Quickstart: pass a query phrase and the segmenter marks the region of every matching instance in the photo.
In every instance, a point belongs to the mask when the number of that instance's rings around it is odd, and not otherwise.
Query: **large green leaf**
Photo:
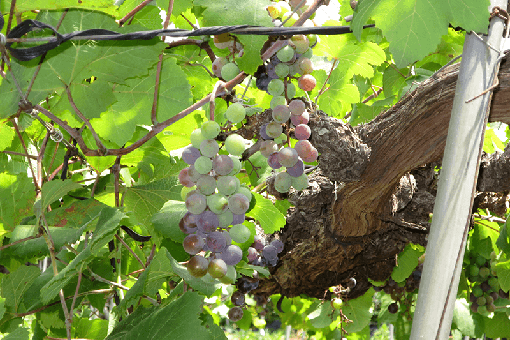
[[[82,186],[69,179],[63,181],[57,180],[52,181],[44,183],[42,189],[42,193],[41,197],[40,206],[41,211],[46,211],[47,207],[52,203],[57,200],[61,198],[69,192],[76,189],[80,188]]]
[[[260,225],[266,234],[271,234],[279,230],[284,227],[286,222],[285,217],[274,205],[271,201],[256,193],[252,193],[254,201],[256,201],[253,209],[246,213],[246,216],[251,217],[258,221]]]
[[[411,275],[414,270],[418,264],[418,259],[424,252],[421,246],[412,244],[408,244],[404,249],[398,256],[398,266],[395,267],[391,275],[392,279],[397,282],[402,282]]]
[[[265,8],[272,3],[267,0],[253,0],[249,1],[237,0],[194,0],[195,6],[202,6],[207,8],[203,13],[203,26],[244,25],[250,25],[272,27],[274,26]],[[260,51],[267,38],[266,36],[246,35],[239,35],[238,38],[244,47],[244,55],[240,58],[236,58],[236,62],[241,70],[251,74],[255,72],[258,66],[262,64],[262,60],[260,56]]]
[[[385,37],[390,43],[390,50],[398,67],[404,67],[411,63],[421,59],[431,52],[435,50],[440,41],[442,36],[447,34],[448,23],[452,23],[455,26],[462,26],[466,31],[487,32],[489,14],[488,9],[490,4],[488,0],[483,1],[475,0],[453,0],[449,1],[437,0],[365,0],[359,2],[352,24],[353,31],[359,40],[362,28],[369,18],[375,20],[376,26],[382,30]]]
[[[350,333],[359,331],[366,327],[369,323],[372,316],[370,309],[372,305],[372,297],[374,294],[374,290],[371,288],[363,295],[355,299],[351,300],[344,304],[342,311],[347,318],[353,321],[352,323],[347,323],[344,327],[346,331]]]
[[[23,218],[31,213],[32,208],[35,196],[35,191],[32,179],[27,177],[26,172],[15,175],[4,172],[0,174],[0,201],[0,234],[4,231],[12,231],[16,225],[20,223]]]
[[[54,10],[72,8],[87,10],[91,10],[104,12],[110,14],[115,13],[116,7],[111,0],[78,1],[72,0],[60,0],[56,1],[40,0],[17,0],[16,3],[16,11],[23,12],[35,10]]]
[[[101,250],[107,243],[113,239],[114,235],[119,228],[119,223],[121,219],[125,217],[125,214],[120,211],[116,208],[106,207],[101,211],[93,237],[90,243],[90,249],[92,253],[96,256],[98,256]]]
[[[328,326],[333,322],[331,316],[333,309],[329,301],[325,301],[325,302],[319,305],[316,310],[309,314],[308,317],[313,327],[318,328],[323,328]]]
[[[10,307],[13,312],[18,313],[22,305],[22,298],[24,293],[30,286],[35,279],[40,275],[40,271],[38,268],[31,266],[20,266],[19,268],[12,272],[3,279],[1,285],[2,297],[5,297],[5,306]]]
[[[510,320],[506,313],[496,313],[492,319],[489,318],[485,320],[485,333],[487,337],[494,338],[508,338],[510,335]]]
[[[205,327],[201,325],[201,321],[198,317],[202,308],[203,297],[194,292],[187,292],[176,300],[165,306],[160,306],[148,308],[139,307],[134,312],[120,322],[114,330],[109,335],[105,340],[114,340],[129,339],[133,340],[158,339],[166,339],[170,340],[179,339],[213,339],[211,334]]]
[[[154,228],[160,233],[161,233],[164,238],[168,238],[176,242],[181,243],[184,239],[186,235],[181,231],[179,227],[179,223],[182,218],[186,213],[187,209],[184,202],[181,201],[169,200],[163,206],[160,211],[155,214],[152,219],[152,223],[154,224]]]

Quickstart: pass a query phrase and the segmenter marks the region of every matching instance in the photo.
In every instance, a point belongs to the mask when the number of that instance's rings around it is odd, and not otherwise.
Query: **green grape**
[[[291,175],[292,182],[292,186],[295,190],[299,191],[303,190],[307,188],[309,183],[308,182],[308,176],[305,174],[300,175],[302,176],[296,177],[292,177]]]
[[[227,151],[232,155],[238,156],[242,156],[242,155],[245,150],[246,146],[245,141],[243,137],[237,134],[232,134],[227,137],[227,138],[225,142],[225,146]]]
[[[250,189],[244,186],[240,186],[236,192],[242,194],[247,197],[248,201],[251,201],[252,197],[252,194]]]
[[[278,123],[273,121],[266,126],[266,133],[269,137],[274,138],[279,137],[282,133],[282,128],[281,124]]]
[[[201,128],[201,132],[202,136],[206,139],[215,139],[218,135],[220,131],[220,126],[214,121],[207,121],[202,124]]]
[[[293,59],[295,51],[294,50],[291,46],[287,45],[288,46],[285,46],[277,52],[277,56],[280,61],[284,62],[288,62]]]
[[[219,215],[218,216],[219,221],[219,225],[221,228],[225,228],[233,223],[233,214],[231,211],[227,210],[225,212]]]
[[[206,199],[207,203],[207,207],[214,213],[218,215],[220,215],[227,211],[228,207],[228,200],[224,195],[217,193],[206,197],[208,198]]]
[[[238,103],[232,103],[228,108],[225,113],[225,117],[234,124],[236,124],[240,122],[244,119],[246,115],[246,111],[242,104]]]
[[[205,275],[207,273],[208,269],[209,261],[201,255],[197,255],[192,257],[189,261],[187,265],[187,269],[190,274],[195,277],[201,277]]]
[[[213,260],[209,262],[208,268],[208,272],[212,277],[216,278],[220,278],[226,275],[228,269],[226,263],[221,259],[213,259]]]
[[[484,256],[478,255],[475,261],[478,266],[483,266],[487,261]]]
[[[479,305],[477,309],[477,311],[478,313],[483,315],[488,313],[487,308],[485,305]]]
[[[282,144],[286,142],[287,140],[287,136],[283,133],[282,133],[276,138],[274,138],[274,142],[277,144]]]
[[[234,63],[229,63],[225,65],[224,65],[221,70],[221,75],[224,80],[228,82],[229,81],[235,78],[240,72],[239,67]]]
[[[200,149],[201,142],[206,139],[202,134],[202,132],[200,128],[198,128],[191,133],[190,140],[194,148]]]
[[[277,106],[280,105],[285,105],[287,104],[286,100],[284,96],[275,96],[271,99],[270,104],[270,108],[272,109]]]
[[[219,176],[216,182],[216,183],[219,193],[227,196],[232,194],[236,192],[240,186],[240,180],[233,176]]]
[[[275,66],[275,73],[279,76],[277,77],[283,78],[289,75],[289,66],[283,63],[280,63]]]
[[[251,231],[245,225],[241,224],[237,224],[232,227],[229,231],[229,233],[233,241],[240,243],[244,243],[245,242],[249,239],[251,235]]]
[[[237,273],[235,269],[235,266],[227,266],[227,274],[219,279],[223,284],[232,284],[236,281],[237,275]]]
[[[206,197],[203,195],[199,193],[194,193],[187,197],[185,204],[189,212],[196,215],[200,214],[205,210],[207,203]]]
[[[291,37],[291,42],[294,44],[296,53],[301,54],[302,54],[306,51],[307,51],[310,45],[308,38],[304,35],[295,35]]]
[[[479,297],[483,295],[483,291],[479,285],[478,285],[474,287],[472,292],[475,297]]]
[[[479,274],[482,279],[483,279],[487,278],[490,274],[490,269],[486,267],[482,267],[481,269],[480,267]]]
[[[274,184],[277,191],[281,193],[285,193],[288,192],[291,186],[292,182],[292,178],[288,173],[284,172],[281,172],[276,175]]]
[[[212,158],[216,156],[219,150],[219,147],[217,142],[213,139],[205,139],[207,140],[203,140],[200,146],[200,151],[202,155],[207,157]]]
[[[480,306],[485,305],[486,303],[486,298],[482,296],[480,297],[478,297],[476,303]]]
[[[309,41],[310,46],[313,47],[318,41],[318,36],[315,34],[309,34],[307,37]]]
[[[268,85],[268,93],[273,96],[279,96],[283,93],[284,89],[284,84],[282,80],[278,79],[274,79],[270,81]]]
[[[333,308],[337,309],[341,309],[342,307],[342,300],[339,298],[335,298],[332,302],[332,304]]]
[[[281,10],[281,6],[278,4],[280,3],[273,3],[267,7],[267,10],[272,19],[276,19],[280,17],[281,17],[282,13]]]
[[[291,98],[295,97],[296,93],[296,88],[294,84],[292,83],[287,83],[287,87],[286,94],[287,98]]]
[[[208,157],[204,156],[200,156],[195,162],[194,166],[197,172],[203,175],[208,174],[212,169],[212,160]]]
[[[310,59],[313,57],[313,51],[310,47],[306,52],[301,55],[303,57]]]
[[[470,265],[469,271],[470,277],[476,277],[479,273],[479,268],[477,266],[473,265],[471,267]]]
[[[291,114],[290,111],[286,105],[277,105],[272,111],[272,116],[274,121],[281,124],[286,123],[290,117]]]
[[[202,194],[206,195],[210,195],[214,193],[216,188],[216,181],[213,176],[206,175],[202,175],[198,180],[196,185],[198,189]]]
[[[492,277],[488,279],[488,283],[493,290],[497,292],[499,291],[500,287],[499,281],[497,277]]]
[[[242,167],[242,164],[239,158],[237,157],[231,157],[231,158],[233,162],[233,170],[227,175],[233,176],[239,173]]]
[[[296,61],[298,72],[298,73],[302,75],[306,74],[310,74],[313,70],[313,66],[312,61],[308,58],[302,56]]]

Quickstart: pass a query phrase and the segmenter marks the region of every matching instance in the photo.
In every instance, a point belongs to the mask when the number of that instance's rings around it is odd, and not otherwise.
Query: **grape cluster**
[[[393,314],[397,313],[399,309],[399,305],[405,307],[404,313],[408,312],[407,313],[410,318],[410,308],[413,302],[413,297],[411,293],[415,292],[419,287],[420,282],[423,268],[423,263],[420,263],[406,280],[403,284],[399,284],[390,278],[384,286],[374,286],[374,291],[383,291],[391,296],[391,297],[395,302],[391,303],[388,307],[388,311]]]
[[[207,121],[198,129],[192,132],[190,139],[192,144],[183,150],[182,157],[189,166],[181,171],[179,175],[179,181],[187,189],[183,190],[187,212],[180,222],[180,229],[187,234],[183,242],[184,250],[192,256],[187,267],[190,274],[196,277],[202,277],[208,273],[215,278],[221,279],[227,276],[226,281],[235,282],[235,271],[234,267],[242,258],[242,251],[239,246],[232,244],[232,240],[241,243],[246,241],[250,236],[250,230],[242,224],[250,204],[251,193],[248,188],[240,185],[239,179],[235,175],[241,170],[241,163],[238,157],[245,151],[245,140],[237,134],[230,134],[225,141],[225,148],[231,155],[219,155],[219,145],[215,139],[220,131],[219,125],[213,121]],[[242,104],[240,108],[236,106],[234,116],[239,115],[243,109]],[[207,258],[201,253],[210,251],[211,255]],[[228,230],[228,226],[234,226]]]
[[[481,255],[470,255],[465,257],[465,268],[469,281],[473,284],[470,299],[471,304],[470,308],[473,313],[478,313],[486,316],[490,313],[495,311],[496,307],[495,302],[499,299],[508,299],[503,305],[508,305],[509,293],[503,291],[500,287],[499,281],[495,271],[495,266],[497,262],[497,258],[496,253],[492,252],[490,261]]]
[[[284,246],[283,242],[277,239],[273,240],[269,245],[265,245],[263,240],[260,236],[255,236],[254,241],[250,248],[248,248],[248,259],[249,263],[254,265],[261,266],[271,265],[272,266],[276,266],[278,259],[278,254],[283,251]]]

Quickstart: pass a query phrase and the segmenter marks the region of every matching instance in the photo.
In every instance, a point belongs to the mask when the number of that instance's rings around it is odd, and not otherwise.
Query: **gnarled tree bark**
[[[367,124],[353,127],[320,112],[309,120],[312,133],[311,141],[320,153],[318,170],[312,174],[309,188],[300,193],[291,194],[289,199],[296,205],[288,211],[286,226],[279,237],[285,242],[285,248],[278,265],[272,269],[272,277],[261,282],[257,293],[264,295],[279,293],[289,297],[303,294],[319,298],[329,297],[328,288],[345,282],[353,276],[358,283],[344,298],[349,299],[362,295],[371,285],[367,279],[381,281],[389,277],[395,264],[395,256],[410,242],[426,245],[428,227],[436,192],[437,172],[435,168],[439,163],[443,154],[456,84],[459,64],[455,64],[446,68],[433,79],[428,79],[402,98],[397,104]],[[510,184],[510,150],[502,154],[485,155],[482,161],[478,184],[479,196],[474,203],[493,207],[494,212],[505,210]],[[510,124],[510,63],[502,61],[499,77],[500,84],[492,99],[490,121]]]

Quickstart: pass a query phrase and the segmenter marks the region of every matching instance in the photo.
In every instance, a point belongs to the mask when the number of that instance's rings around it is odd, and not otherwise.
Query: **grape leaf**
[[[178,1],[174,1],[172,12],[172,16],[178,17],[176,16],[178,16],[183,12],[193,7],[193,0],[180,0]],[[158,7],[159,7],[166,11],[168,8],[169,4],[167,0],[157,0],[156,2]]]
[[[23,327],[20,327],[3,337],[4,340],[29,340],[30,338],[28,329]]]
[[[474,338],[481,336],[481,331],[483,334],[483,321],[481,324],[479,319],[475,317],[470,311],[468,302],[464,299],[457,299],[455,302],[455,308],[453,314],[453,322],[462,333],[464,335]]]
[[[411,275],[414,270],[418,264],[418,259],[424,252],[419,245],[408,244],[400,254],[398,254],[398,266],[395,267],[391,275],[392,279],[397,282],[402,282]]]
[[[89,246],[92,253],[96,256],[98,256],[102,248],[110,241],[111,241],[114,235],[119,228],[119,224],[120,220],[126,216],[125,214],[120,211],[116,208],[110,207],[105,207],[100,213],[96,228],[93,236]]]
[[[35,10],[54,10],[70,8],[74,8],[78,9],[98,11],[104,12],[110,14],[114,14],[116,10],[116,6],[114,6],[111,0],[78,1],[74,0],[60,0],[56,1],[40,0],[17,0],[16,3],[16,12],[25,12]]]
[[[186,235],[180,230],[179,225],[180,221],[187,211],[187,209],[184,202],[180,201],[170,200],[165,202],[161,210],[153,215],[152,222],[154,226],[155,230],[162,234],[163,237],[168,238],[176,242],[182,243]]]
[[[20,222],[23,218],[31,212],[34,200],[34,187],[31,179],[28,178],[26,172],[16,175],[12,175],[6,172],[0,173],[0,197],[3,197],[0,200],[0,229],[12,231]]]
[[[192,276],[188,271],[186,267],[180,264],[168,253],[166,254],[170,259],[172,266],[173,272],[178,275],[188,284],[195,290],[196,290],[207,296],[211,296],[214,292],[222,287],[222,285],[219,281],[215,279],[211,282],[206,282],[206,277],[212,278],[208,275],[202,278],[197,278]]]
[[[168,200],[181,200],[180,192],[181,186],[177,184],[177,177],[169,177],[149,183],[145,185],[138,185],[127,188],[125,195],[125,207],[133,212],[138,222],[146,226],[150,225],[152,215],[158,212]]]
[[[487,27],[489,1],[469,0],[454,0],[445,2],[441,0],[365,0],[359,2],[351,26],[356,37],[360,39],[362,28],[369,18],[374,19],[377,27],[381,29],[384,35],[390,44],[390,51],[393,55],[396,64],[400,68],[421,59],[431,52],[435,50],[442,36],[448,34],[447,29],[450,22],[455,26],[462,26],[466,31],[487,32]]]
[[[500,234],[496,242],[497,247],[501,250],[507,253],[510,253],[510,236],[508,232],[508,219],[507,222],[502,226],[500,230]]]
[[[73,319],[73,331],[75,332],[73,336],[77,338],[88,339],[103,339],[107,336],[108,328],[108,320],[98,319],[91,320],[84,318],[79,318],[75,316]]]
[[[194,292],[187,292],[182,296],[165,306],[157,306],[149,308],[138,307],[135,311],[126,318],[121,321],[105,340],[113,340],[130,339],[134,340],[151,339],[166,339],[170,340],[179,339],[212,339],[212,336],[205,327],[201,325],[201,321],[198,317],[202,308],[203,297]]]
[[[370,307],[372,306],[372,297],[375,292],[371,287],[365,294],[355,299],[347,301],[344,305],[342,311],[347,318],[353,321],[352,323],[347,323],[344,328],[349,333],[356,332],[361,330],[366,327],[369,323],[372,315],[370,311]]]
[[[202,6],[207,8],[203,13],[203,26],[212,26],[249,25],[270,27],[274,27],[272,21],[265,8],[272,3],[267,0],[253,0],[249,1],[235,0],[194,0],[195,6]],[[244,55],[240,58],[236,58],[236,62],[240,69],[248,73],[252,74],[256,71],[258,66],[262,64],[262,60],[260,56],[260,51],[267,38],[266,36],[248,35],[239,35],[237,37],[244,47]]]
[[[502,338],[510,336],[510,320],[506,313],[496,313],[492,319],[488,318],[485,321],[485,333],[487,337],[494,338]]]
[[[15,133],[13,128],[7,125],[8,121],[6,120],[1,120],[0,123],[0,151],[3,151],[10,146],[12,141],[14,138]]]
[[[30,286],[35,279],[40,275],[40,271],[38,268],[30,266],[21,266],[8,275],[4,277],[1,283],[1,287],[2,295],[5,299],[5,306],[10,307],[13,312],[18,313],[22,307],[22,298],[24,293]]]
[[[71,191],[82,187],[78,184],[69,179],[62,181],[52,181],[44,183],[42,187],[42,192],[40,204],[40,211],[45,211],[50,204],[61,198]]]
[[[251,217],[258,221],[260,225],[266,234],[271,234],[279,230],[284,227],[286,222],[285,217],[274,205],[270,200],[266,199],[259,194],[252,192],[253,198],[256,202],[254,208],[246,213],[246,216]]]
[[[311,323],[313,327],[318,328],[323,328],[328,326],[332,323],[331,312],[334,310],[329,301],[325,301],[325,302],[319,305],[316,310],[315,310],[307,316]]]
[[[126,84],[115,87],[114,94],[117,102],[98,118],[91,121],[92,126],[101,137],[108,139],[120,146],[124,145],[134,133],[136,125],[151,125],[151,111],[153,103],[156,77],[156,66],[149,71],[149,77],[127,79]],[[174,116],[191,105],[192,97],[189,84],[184,73],[176,63],[175,59],[166,58],[163,62],[160,78],[157,111],[157,119],[161,122]]]
[[[510,289],[510,261],[505,261],[507,262],[500,262],[496,264],[496,270],[501,289],[507,293]]]
[[[149,3],[134,16],[131,24],[138,24],[148,30],[154,30],[163,28],[162,19],[160,13],[160,9],[154,4]]]

